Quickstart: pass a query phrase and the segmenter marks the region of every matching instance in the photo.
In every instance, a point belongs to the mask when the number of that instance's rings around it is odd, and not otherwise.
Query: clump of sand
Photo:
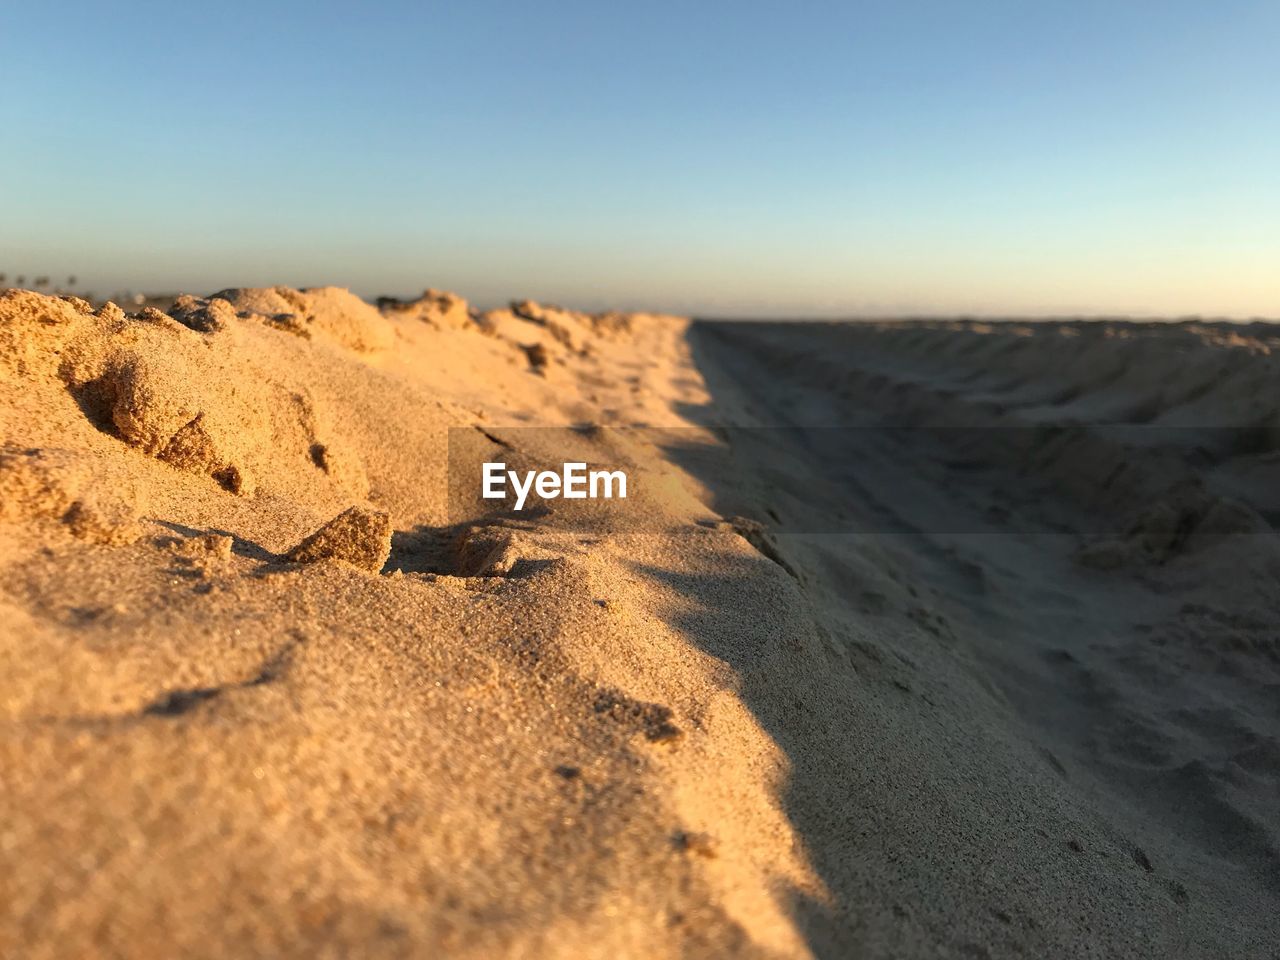
[[[392,529],[389,516],[386,512],[351,507],[304,539],[285,554],[285,560],[302,563],[312,563],[324,560],[340,560],[373,573],[380,571],[390,554]]]

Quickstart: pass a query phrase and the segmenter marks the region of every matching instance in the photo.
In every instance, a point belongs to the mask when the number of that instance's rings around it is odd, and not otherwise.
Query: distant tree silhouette
[[[7,275],[3,273],[0,273],[0,284],[5,283],[7,279]]]
[[[34,278],[33,285],[38,289],[45,287],[49,285],[49,276],[38,276]]]
[[[16,282],[17,286],[21,287],[25,285],[25,275],[18,275],[16,278]]]
[[[77,277],[74,275],[69,275],[67,281],[68,287],[73,289],[76,285],[77,281]]]

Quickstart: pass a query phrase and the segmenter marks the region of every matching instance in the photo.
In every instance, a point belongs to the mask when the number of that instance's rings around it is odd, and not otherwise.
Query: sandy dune
[[[1280,939],[1280,570],[1276,369],[1271,328],[1208,325],[716,324],[647,315],[587,315],[526,303],[480,315],[446,292],[371,306],[342,290],[229,290],[139,314],[12,290],[0,296],[0,956],[655,956],[1264,957]],[[637,484],[627,501],[545,505],[529,517],[492,516],[468,485],[470,464],[490,456],[531,464],[568,450],[588,461],[626,465]]]

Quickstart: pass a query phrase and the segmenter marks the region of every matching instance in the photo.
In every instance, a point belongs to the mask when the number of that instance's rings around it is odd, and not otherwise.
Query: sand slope
[[[372,307],[342,290],[231,290],[136,315],[23,292],[0,293],[0,767],[0,954],[26,956],[849,956],[1261,956],[1278,934],[1276,555],[1267,519],[1270,337],[1253,329],[712,326],[647,315],[589,316],[528,303],[478,316],[448,293]],[[510,460],[539,458],[537,425],[570,425],[587,458],[629,464],[654,492],[567,525],[550,519],[492,524],[449,513],[449,434]],[[914,448],[861,447],[808,429],[908,415],[919,425],[1140,421],[1204,430],[1208,454],[1127,451],[1099,430],[1070,428],[1045,452],[980,439],[962,454],[964,482]],[[837,512],[848,521],[894,515],[916,524],[911,533],[812,536]],[[1006,535],[940,534],[920,518],[919,504]],[[606,533],[625,510],[646,514],[644,532]],[[1221,451],[1223,422],[1247,427],[1247,442]],[[1115,457],[1138,466],[1110,483]]]

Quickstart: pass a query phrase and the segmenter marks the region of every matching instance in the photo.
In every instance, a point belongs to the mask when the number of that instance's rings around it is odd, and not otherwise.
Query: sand
[[[0,956],[686,957],[1266,957],[1280,944],[1280,554],[1270,524],[1279,513],[1273,328],[1206,324],[716,324],[643,314],[588,315],[527,302],[481,314],[448,292],[370,305],[343,290],[233,289],[137,313],[17,290],[0,296]],[[486,514],[458,465],[492,456],[523,465],[571,447],[587,460],[628,465],[638,485],[634,498],[514,517]]]

